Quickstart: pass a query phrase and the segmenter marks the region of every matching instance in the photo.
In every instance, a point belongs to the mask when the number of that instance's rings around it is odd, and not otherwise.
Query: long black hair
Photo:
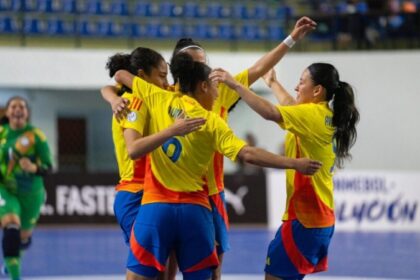
[[[335,129],[334,138],[336,145],[337,166],[342,167],[345,159],[351,159],[350,149],[354,144],[357,138],[357,134],[356,125],[360,119],[360,115],[355,103],[355,99],[353,89],[349,83],[340,80],[338,71],[333,65],[326,63],[314,63],[309,66],[308,70],[315,85],[322,85],[326,90],[326,97],[327,101],[333,100],[333,115],[332,122]]]
[[[110,57],[107,62],[106,67],[109,71],[109,76],[113,77],[118,70],[126,70],[134,75],[138,75],[138,70],[143,70],[146,75],[150,75],[153,68],[157,68],[164,59],[161,54],[153,50],[148,48],[138,47],[131,52],[131,54],[118,53]],[[131,89],[123,86],[117,94],[121,95],[125,92],[131,92]]]
[[[170,66],[170,70],[174,78],[176,83],[179,83],[180,89],[182,93],[189,93],[193,94],[195,91],[199,82],[208,81],[208,78],[211,71],[211,68],[205,64],[200,62],[194,61],[192,57],[188,54],[183,52],[176,55],[172,58]]]

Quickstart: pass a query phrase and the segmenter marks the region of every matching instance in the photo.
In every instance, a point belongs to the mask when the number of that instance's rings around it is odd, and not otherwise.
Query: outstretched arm
[[[276,73],[274,69],[270,69],[263,77],[263,79],[267,86],[272,89],[273,92],[280,105],[284,106],[297,104],[296,103],[296,101],[285,89],[278,81],[276,75]]]
[[[263,98],[257,95],[249,89],[245,87],[235,80],[233,78],[229,73],[222,69],[216,68],[208,77],[213,81],[220,82],[224,83],[237,92],[244,101],[255,111],[265,119],[273,121],[277,123],[284,121],[281,114],[274,104]]]
[[[278,63],[286,53],[289,49],[284,40],[276,47],[262,57],[252,66],[248,70],[248,77],[249,85],[253,84],[257,80],[261,77]],[[301,39],[310,31],[315,29],[317,23],[308,17],[301,17],[296,23],[293,30],[290,35],[292,39],[296,42]]]
[[[143,137],[140,133],[133,129],[129,128],[124,130],[124,136],[126,144],[128,154],[131,159],[137,159],[151,152],[160,146],[164,143],[169,139],[175,136],[183,136],[199,129],[204,124],[206,120],[202,118],[178,118],[171,126],[161,131],[151,135]]]
[[[313,160],[305,158],[294,159],[277,155],[260,148],[248,146],[244,146],[240,151],[237,157],[248,163],[258,165],[264,167],[268,167],[282,169],[293,169],[303,174],[308,175],[313,175],[322,165],[320,162]]]

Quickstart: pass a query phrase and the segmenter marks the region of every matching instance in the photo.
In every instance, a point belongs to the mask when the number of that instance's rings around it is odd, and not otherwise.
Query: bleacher
[[[325,1],[330,3],[329,10],[321,12],[309,8],[311,1],[264,0],[256,1],[223,0],[207,1],[177,0],[173,1],[165,0],[0,0],[0,39],[14,36],[25,39],[30,38],[71,38],[80,40],[89,39],[163,40],[170,40],[182,37],[192,37],[196,39],[217,42],[275,43],[284,38],[292,27],[297,17],[308,14],[319,23],[317,30],[308,37],[312,43],[321,42],[332,43],[332,49],[337,48],[343,33],[348,34],[356,41],[370,47],[374,44],[365,36],[366,30],[358,30],[360,23],[376,31],[378,39],[384,41],[398,37],[409,40],[410,45],[420,46],[420,18],[418,10],[420,10],[420,0],[416,1],[417,12],[413,14],[402,14],[395,16],[371,14],[366,1],[357,1],[350,12],[347,1]]]

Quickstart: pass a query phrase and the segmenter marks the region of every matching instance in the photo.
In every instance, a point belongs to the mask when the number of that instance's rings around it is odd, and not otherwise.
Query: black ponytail
[[[361,117],[355,104],[354,92],[351,86],[347,82],[340,81],[338,72],[333,65],[325,63],[314,63],[308,67],[312,79],[316,85],[322,85],[326,90],[326,97],[327,101],[333,101],[333,117],[332,122],[335,129],[334,138],[336,145],[337,166],[342,167],[345,159],[351,159],[350,149],[354,144],[357,138],[357,134],[356,125]]]
[[[188,93],[192,94],[194,93],[199,82],[204,81],[208,81],[208,77],[212,69],[203,63],[194,61],[190,55],[186,53],[180,53],[171,58],[170,70],[175,82],[179,84],[182,93]]]

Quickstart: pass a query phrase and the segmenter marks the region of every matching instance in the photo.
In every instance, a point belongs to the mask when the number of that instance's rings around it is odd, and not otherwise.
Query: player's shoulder
[[[47,139],[45,134],[40,128],[32,126],[30,126],[31,129],[29,131],[33,132],[35,136],[41,140],[42,141],[46,141]]]

